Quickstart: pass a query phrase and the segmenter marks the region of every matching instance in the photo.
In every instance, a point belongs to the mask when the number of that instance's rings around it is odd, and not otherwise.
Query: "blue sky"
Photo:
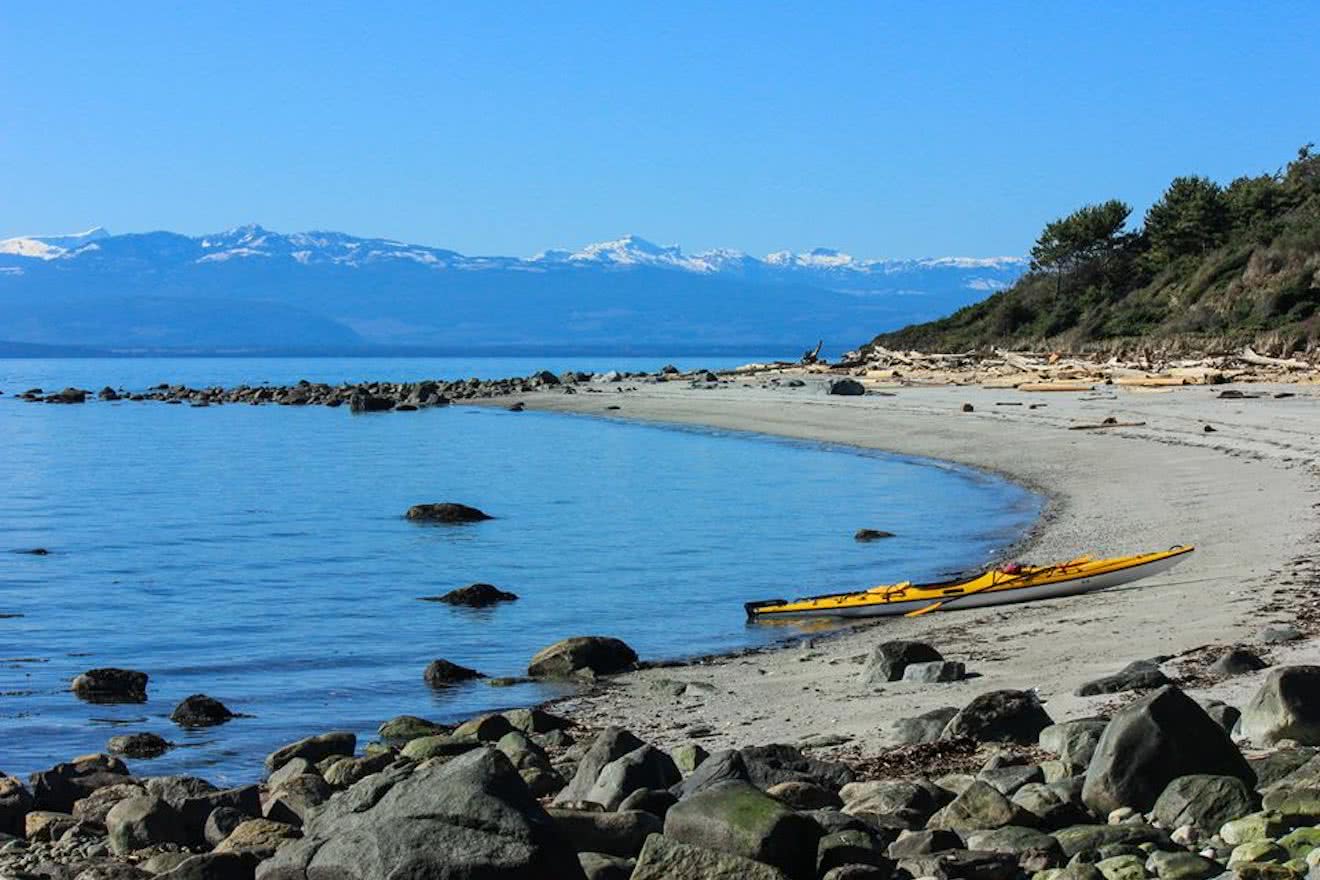
[[[1220,179],[1277,168],[1320,133],[1319,4],[1174,3],[513,3],[130,3],[121,4],[6,4],[0,19],[0,237],[105,225],[115,232],[167,229],[196,234],[254,221],[284,231],[318,228],[398,238],[476,253],[522,254],[633,233],[691,250],[727,245],[755,253],[830,245],[867,257],[1024,253],[1044,222],[1088,201],[1120,196],[1143,210],[1173,175],[1196,172]]]

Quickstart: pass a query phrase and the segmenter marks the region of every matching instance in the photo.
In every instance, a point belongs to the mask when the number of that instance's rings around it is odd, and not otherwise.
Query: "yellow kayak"
[[[878,586],[864,591],[823,595],[792,600],[776,599],[746,603],[745,608],[750,619],[823,616],[856,617],[914,615],[931,611],[983,607],[1076,595],[1114,587],[1169,570],[1195,549],[1190,546],[1176,546],[1165,551],[1102,559],[1085,556],[1066,562],[1044,566],[1011,565],[989,570],[976,576],[941,583],[913,584],[909,582]]]

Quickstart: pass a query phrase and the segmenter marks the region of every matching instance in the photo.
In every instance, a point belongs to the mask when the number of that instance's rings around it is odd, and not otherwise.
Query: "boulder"
[[[145,796],[149,794],[144,786],[135,782],[126,782],[100,788],[74,803],[71,813],[81,822],[103,826],[109,812],[117,803],[128,798]]]
[[[247,814],[233,807],[217,807],[208,816],[204,824],[203,835],[204,839],[209,846],[213,848],[217,846],[231,834],[237,827],[250,818]]]
[[[1020,855],[1028,851],[1035,851],[1054,854],[1056,864],[1062,857],[1062,850],[1057,841],[1050,835],[1033,828],[1009,825],[995,829],[968,832],[965,836],[967,848],[974,851],[1005,853]]]
[[[1320,666],[1287,666],[1271,670],[1250,702],[1242,711],[1240,733],[1256,744],[1271,745],[1283,739],[1290,739],[1302,745],[1320,745]]]
[[[365,413],[390,411],[393,407],[395,402],[388,398],[375,396],[362,391],[355,391],[349,398],[350,409],[352,413]]]
[[[1206,837],[1213,835],[1227,822],[1253,812],[1259,808],[1259,801],[1253,790],[1238,777],[1196,774],[1172,779],[1153,805],[1153,818],[1164,828],[1176,828],[1189,825]]]
[[[1080,719],[1052,725],[1042,730],[1038,738],[1038,745],[1046,751],[1058,756],[1059,760],[1066,764],[1076,772],[1083,772],[1089,763],[1108,721],[1104,719]]]
[[[1235,846],[1254,840],[1275,839],[1284,834],[1292,823],[1280,813],[1270,810],[1266,810],[1238,817],[1225,823],[1219,830],[1219,835],[1226,845]]]
[[[1216,862],[1195,853],[1183,851],[1173,852],[1156,851],[1150,855],[1150,865],[1159,880],[1208,880],[1213,877],[1217,877],[1224,873],[1225,868]]]
[[[1236,729],[1242,713],[1237,708],[1217,700],[1207,700],[1202,705],[1207,714],[1227,732],[1231,734]]]
[[[1115,674],[1088,682],[1077,688],[1075,692],[1076,696],[1088,696],[1117,693],[1135,690],[1147,690],[1154,689],[1170,684],[1170,680],[1159,668],[1158,664],[1150,660],[1139,660],[1130,664]]]
[[[615,726],[609,726],[599,734],[584,754],[571,781],[553,800],[558,805],[586,800],[598,777],[606,765],[645,745],[628,731]]]
[[[854,535],[854,540],[860,542],[868,542],[888,538],[895,537],[894,533],[882,530],[867,528],[860,528]]]
[[[671,749],[670,754],[681,772],[687,774],[696,770],[711,754],[698,743],[683,743]]]
[[[218,790],[208,781],[199,777],[174,775],[150,777],[140,780],[150,795],[160,798],[178,809],[188,798],[205,796]]]
[[[1010,796],[1025,785],[1033,783],[1041,783],[1045,780],[1039,765],[1015,765],[982,770],[976,778],[989,784],[1003,795]]]
[[[106,825],[110,847],[115,854],[122,856],[140,849],[167,843],[186,844],[187,838],[182,817],[176,810],[160,798],[151,796],[130,797],[117,803],[106,816]]]
[[[676,796],[681,799],[695,794],[721,782],[732,781],[750,781],[750,774],[740,752],[733,750],[725,750],[711,755],[704,761],[682,782],[671,789]]]
[[[873,867],[891,867],[885,853],[885,845],[880,838],[866,831],[854,829],[847,829],[823,835],[820,839],[817,848],[817,874],[822,875],[833,869],[849,865],[865,865]]]
[[[305,738],[285,746],[268,755],[264,762],[267,770],[273,772],[294,758],[303,758],[311,763],[315,763],[333,755],[352,756],[356,748],[356,735],[350,732],[335,731]]]
[[[602,853],[584,852],[578,854],[578,859],[586,880],[627,880],[631,877],[635,864],[635,860],[611,856]]]
[[[35,808],[35,801],[31,793],[18,779],[0,774],[0,835],[8,834],[21,837],[25,832],[25,816]]]
[[[786,781],[806,781],[837,789],[853,781],[856,774],[846,765],[807,757],[796,747],[785,744],[746,747],[739,751],[751,782],[761,789]]]
[[[556,832],[578,852],[597,852],[630,859],[638,854],[649,835],[663,833],[663,821],[651,813],[639,811],[599,812],[551,808],[547,811],[555,824]]]
[[[1083,823],[1088,819],[1085,809],[1057,790],[1055,786],[1037,783],[1028,783],[1013,793],[1010,800],[1036,817],[1037,822],[1033,823],[1049,829],[1055,829]]]
[[[187,697],[178,704],[170,715],[171,720],[183,727],[203,727],[219,725],[237,716],[218,700],[204,694],[194,694]]]
[[[470,585],[452,590],[438,597],[433,600],[448,604],[470,607],[484,607],[501,602],[514,601],[519,598],[516,594],[504,591],[488,583],[475,583]]]
[[[544,678],[556,678],[569,677],[586,669],[597,675],[609,674],[626,671],[634,667],[638,658],[632,648],[619,639],[599,636],[587,636],[565,639],[540,650],[529,663],[528,676]]]
[[[902,680],[911,682],[926,683],[942,683],[959,681],[966,677],[965,665],[961,662],[955,661],[934,661],[929,662],[909,664],[904,671]]]
[[[453,734],[454,738],[465,738],[472,739],[482,742],[497,742],[504,736],[513,731],[513,727],[507,718],[500,714],[488,713],[467,720],[454,729]]]
[[[954,849],[930,854],[910,857],[898,861],[897,866],[901,876],[903,872],[913,877],[929,877],[935,880],[1015,880],[1022,874],[1017,858],[1008,854],[970,851],[962,849]],[[1078,878],[1078,880],[1090,880],[1090,878]]]
[[[312,810],[329,800],[333,790],[321,776],[314,773],[303,773],[285,780],[272,789],[263,806],[263,814],[266,819],[300,827],[306,822]]]
[[[1180,776],[1203,774],[1235,776],[1251,787],[1255,781],[1254,773],[1225,731],[1198,705],[1174,686],[1167,686],[1121,709],[1106,727],[1086,772],[1082,798],[1087,807],[1102,817],[1124,805],[1142,811],[1150,810],[1167,785]]]
[[[963,843],[961,837],[952,831],[933,829],[925,830],[905,830],[887,847],[887,854],[892,859],[900,859],[960,848]]]
[[[1011,825],[1028,826],[1035,824],[1035,817],[1011,801],[987,783],[976,780],[947,805],[935,813],[926,824],[929,829],[940,829],[960,832],[995,829]]]
[[[943,661],[943,657],[937,650],[928,644],[916,641],[897,640],[882,643],[874,648],[868,659],[862,675],[863,684],[868,686],[901,680],[907,667],[911,664]]]
[[[811,880],[815,877],[816,853],[821,830],[814,821],[793,811],[755,787],[745,782],[729,781],[717,784],[683,799],[669,810],[664,822],[664,835],[675,841],[740,856],[774,866],[793,880]]]
[[[786,781],[766,788],[766,793],[795,810],[802,811],[842,807],[842,800],[833,790],[811,782],[795,781]]]
[[[1080,853],[1098,851],[1105,847],[1115,845],[1141,846],[1147,844],[1168,848],[1171,844],[1166,833],[1145,824],[1132,822],[1115,825],[1078,825],[1055,831],[1052,836],[1058,841],[1066,858],[1071,859]]]
[[[1302,633],[1294,627],[1280,624],[1265,625],[1257,634],[1257,640],[1264,644],[1278,644],[1302,639]]]
[[[481,743],[473,737],[459,737],[452,734],[438,734],[433,736],[418,737],[408,741],[400,751],[400,757],[415,762],[419,762],[438,757],[450,757],[468,752],[480,747]]]
[[[503,754],[492,748],[482,748],[445,763],[418,768],[413,773],[369,778],[327,804],[307,826],[305,839],[286,845],[257,869],[258,880],[286,880],[334,877],[343,880],[386,880],[392,878],[550,877],[579,880],[584,877],[574,850],[556,831],[554,822],[531,796],[514,767]]]
[[[329,786],[338,789],[345,788],[374,773],[381,771],[398,757],[390,749],[356,758],[341,758],[329,766],[322,775]]]
[[[191,855],[167,872],[158,876],[163,880],[252,880],[257,863],[256,858],[250,854],[229,852],[221,853],[211,852],[201,854]]]
[[[437,659],[430,662],[424,671],[424,680],[426,684],[434,688],[448,687],[454,684],[485,677],[483,674],[473,669],[456,664],[444,659]]]
[[[412,521],[451,524],[473,523],[493,519],[490,515],[474,507],[452,502],[417,504],[409,508],[405,515],[407,519]]]
[[[635,791],[622,801],[618,807],[618,812],[639,811],[650,813],[663,820],[669,809],[679,800],[672,792],[650,789],[640,789]]]
[[[872,815],[888,817],[897,817],[907,824],[918,826],[924,825],[940,806],[929,788],[915,782],[904,780],[876,780],[850,783],[841,788],[839,795],[844,804],[843,812],[850,815]]]
[[[999,690],[980,695],[957,713],[950,721],[941,735],[943,739],[967,737],[980,742],[1010,742],[1028,745],[1037,743],[1041,731],[1053,723],[1034,693],[1014,690]]]
[[[649,836],[638,858],[630,880],[790,880],[784,873],[769,865],[743,857],[700,846],[686,844],[663,835],[656,834]]]
[[[296,826],[259,818],[246,820],[240,824],[215,848],[215,852],[249,853],[260,859],[267,859],[276,853],[278,849],[301,837],[301,831]]]
[[[503,714],[513,728],[526,734],[541,734],[568,728],[572,724],[567,719],[539,709],[529,709],[522,708],[505,711]]]
[[[106,749],[108,753],[136,759],[150,759],[162,755],[173,746],[170,742],[156,734],[146,732],[131,734],[119,735],[109,738]]]
[[[860,396],[865,394],[865,387],[860,381],[850,378],[839,378],[828,382],[826,388],[828,394],[832,395],[855,396]]]
[[[649,745],[644,745],[605,765],[601,770],[594,784],[582,798],[587,801],[600,804],[607,810],[615,810],[627,796],[640,789],[667,789],[681,780],[681,774],[671,758],[664,752]]]
[[[147,696],[148,674],[139,671],[108,667],[89,670],[73,678],[70,688],[75,695],[86,701],[96,703],[125,703],[146,702]]]
[[[1246,674],[1266,668],[1268,664],[1256,654],[1248,650],[1236,647],[1230,649],[1222,655],[1209,667],[1208,672],[1214,676],[1231,677]]]
[[[53,768],[32,774],[29,780],[35,808],[67,813],[71,811],[75,802],[86,797],[99,788],[130,781],[128,769],[120,759],[98,754],[80,757],[71,762],[57,764]]]
[[[917,716],[901,719],[893,724],[891,731],[891,738],[896,744],[903,745],[934,742],[938,739],[950,720],[958,713],[958,708],[946,707],[932,710]]]
[[[378,734],[382,739],[392,743],[405,743],[409,740],[425,736],[450,733],[451,728],[416,716],[406,716],[397,716],[378,726]]]

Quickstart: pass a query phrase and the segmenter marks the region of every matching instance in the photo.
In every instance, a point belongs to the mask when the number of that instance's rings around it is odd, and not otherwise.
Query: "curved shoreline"
[[[698,727],[709,746],[799,740],[823,732],[842,733],[867,750],[882,748],[892,721],[943,706],[962,705],[977,693],[1002,688],[1037,689],[1056,719],[1094,714],[1114,698],[1080,698],[1071,693],[1081,682],[1113,672],[1133,659],[1180,654],[1207,644],[1250,643],[1264,623],[1293,622],[1288,604],[1317,582],[1305,551],[1320,522],[1315,464],[1320,458],[1320,414],[1312,397],[1243,402],[1218,400],[1219,387],[1191,386],[1166,395],[1116,390],[1086,398],[967,387],[904,387],[892,397],[829,397],[808,377],[809,386],[793,390],[725,384],[711,391],[672,384],[642,385],[621,394],[531,394],[520,397],[528,408],[672,425],[692,425],[847,445],[942,461],[1002,476],[1047,498],[1041,517],[1011,552],[1037,554],[1039,562],[1079,555],[1136,552],[1178,543],[1197,543],[1199,552],[1175,573],[1096,596],[896,620],[843,631],[838,637],[784,644],[761,653],[704,658],[682,668],[649,669],[617,678],[604,690],[556,701],[557,709],[587,724],[647,727],[659,743],[683,742]],[[906,637],[928,639],[951,659],[964,661],[977,677],[954,685],[893,683],[873,693],[858,685],[856,659],[881,640]],[[1258,684],[1258,674],[1215,685],[1196,694],[1238,702]],[[656,682],[668,678],[714,686],[699,696],[664,697]],[[1075,422],[1096,423],[1110,415],[1145,425],[1116,431],[1068,431]],[[1272,648],[1275,656],[1297,662],[1315,658],[1314,642]]]

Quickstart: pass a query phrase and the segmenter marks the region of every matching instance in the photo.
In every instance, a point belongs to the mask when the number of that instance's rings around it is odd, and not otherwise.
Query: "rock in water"
[[[1087,769],[1082,795],[1085,805],[1101,817],[1124,805],[1143,812],[1150,810],[1167,785],[1176,778],[1195,774],[1230,775],[1251,786],[1255,784],[1255,775],[1227,733],[1203,709],[1174,686],[1166,686],[1120,710],[1106,726]]]
[[[137,759],[148,759],[157,757],[165,753],[171,747],[171,743],[156,734],[146,732],[114,736],[107,742],[107,749],[109,753]]]
[[[1026,745],[1036,744],[1042,730],[1052,725],[1053,721],[1041,705],[1034,693],[1014,690],[1000,690],[980,695],[953,717],[941,735],[944,740],[966,736],[980,742],[1011,742]]]
[[[478,522],[493,519],[490,515],[474,507],[452,502],[421,504],[410,507],[406,514],[406,518],[412,521],[457,524]]]
[[[519,597],[515,594],[501,590],[493,585],[485,583],[475,583],[468,586],[455,589],[433,600],[453,605],[459,605],[471,607],[485,607],[498,602],[517,600]]]
[[[357,391],[352,394],[349,401],[351,413],[385,412],[393,408],[394,402],[388,398],[378,397],[362,391]]]
[[[897,640],[881,643],[872,651],[862,675],[863,683],[869,685],[879,684],[901,680],[908,665],[919,663],[940,661],[945,659],[935,648],[926,643],[914,641]]]
[[[287,745],[270,754],[264,762],[268,771],[274,772],[294,758],[302,758],[313,764],[331,756],[339,756],[352,757],[356,747],[356,735],[350,732],[337,731],[306,738]]]
[[[1270,672],[1249,704],[1244,708],[1241,719],[1241,733],[1256,744],[1269,745],[1283,739],[1292,739],[1302,745],[1320,745],[1320,666],[1290,666],[1276,669]]]
[[[192,694],[177,705],[171,714],[171,720],[183,727],[200,727],[211,726],[223,723],[236,716],[218,700],[203,694]]]
[[[774,866],[794,880],[811,880],[815,875],[817,847],[822,830],[814,820],[793,811],[747,782],[731,781],[720,783],[681,800],[668,811],[664,827],[664,836],[675,841],[747,858]]]
[[[868,542],[881,539],[895,537],[895,534],[887,531],[867,528],[861,528],[854,535],[854,540],[860,542]]]
[[[582,880],[583,873],[571,846],[557,833],[553,821],[530,794],[515,768],[502,753],[485,747],[441,764],[418,769],[410,774],[375,781],[370,800],[345,795],[329,801],[306,827],[306,838],[283,847],[257,869],[259,880],[306,880],[333,876],[345,880],[390,880],[394,878],[425,878],[540,877]]]
[[[865,394],[865,386],[856,379],[846,378],[831,380],[827,386],[827,393],[831,395],[856,396],[860,396]]]
[[[485,677],[481,672],[451,662],[444,659],[435,659],[427,666],[424,672],[424,681],[433,688],[445,687],[462,682]]]
[[[146,702],[148,677],[146,673],[137,671],[117,668],[96,668],[76,676],[71,683],[71,690],[80,698],[92,703]]]
[[[529,663],[528,674],[534,677],[568,677],[583,670],[589,670],[595,674],[608,674],[626,671],[634,667],[638,658],[632,648],[619,639],[599,636],[569,637],[538,652]]]

